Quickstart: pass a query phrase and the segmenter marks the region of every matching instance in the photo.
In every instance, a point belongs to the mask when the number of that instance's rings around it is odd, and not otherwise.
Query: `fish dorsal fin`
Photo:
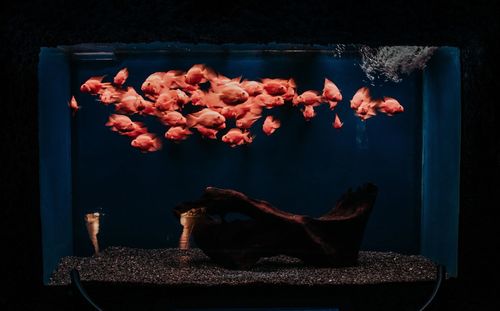
[[[93,76],[88,79],[89,80],[97,80],[98,82],[102,82],[102,80],[108,75],[103,75],[101,76]]]

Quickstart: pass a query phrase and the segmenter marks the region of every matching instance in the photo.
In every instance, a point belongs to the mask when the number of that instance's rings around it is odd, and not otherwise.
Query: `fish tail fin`
[[[254,139],[257,136],[255,135],[250,135],[250,132],[246,132],[244,137],[245,137],[244,139],[246,143],[252,143]]]
[[[100,82],[102,82],[102,80],[108,75],[104,75],[100,76],[93,76],[89,78],[89,80],[92,79],[94,79]]]
[[[159,138],[155,138],[154,143],[155,152],[157,150],[161,150],[162,148],[162,143],[160,139]]]
[[[372,100],[372,102],[375,108],[377,108],[385,101],[385,97],[384,99],[378,99]]]
[[[331,110],[332,110],[337,106],[338,102],[339,101],[328,100],[328,103]]]

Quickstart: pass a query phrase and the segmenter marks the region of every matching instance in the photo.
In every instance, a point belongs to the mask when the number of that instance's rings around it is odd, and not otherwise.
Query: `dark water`
[[[72,130],[74,251],[76,255],[90,255],[92,250],[83,220],[84,213],[98,211],[103,213],[99,238],[103,247],[114,245],[150,248],[175,247],[182,228],[171,212],[176,203],[197,198],[207,186],[236,189],[254,197],[266,200],[288,212],[318,216],[330,210],[339,196],[349,188],[370,181],[378,185],[379,195],[366,231],[362,249],[370,250],[388,250],[418,254],[421,193],[421,126],[422,78],[421,72],[414,73],[399,83],[387,83],[370,88],[373,97],[390,96],[398,99],[406,109],[404,113],[391,117],[381,114],[364,122],[360,121],[349,107],[349,101],[358,88],[369,85],[356,59],[352,57],[336,58],[329,53],[316,52],[290,53],[212,53],[121,54],[118,60],[111,61],[73,58],[71,65],[71,89],[82,108],[72,122]],[[95,97],[79,92],[79,86],[91,76],[107,74],[110,80],[120,68],[127,67],[131,73],[126,85],[133,86],[139,93],[142,82],[153,72],[175,69],[187,70],[196,63],[203,63],[229,77],[241,76],[251,80],[267,77],[295,78],[299,92],[311,89],[322,91],[325,76],[335,82],[345,98],[335,109],[345,125],[339,131],[331,127],[334,115],[325,104],[316,109],[317,117],[307,123],[298,109],[287,106],[264,111],[263,117],[251,128],[256,137],[252,145],[232,148],[221,142],[204,140],[196,133],[180,144],[164,141],[164,148],[159,152],[144,154],[131,147],[129,138],[117,135],[104,125],[113,109],[100,104]],[[269,137],[260,130],[265,117],[270,114],[282,120],[282,127]],[[166,128],[155,119],[133,116],[132,120],[145,122],[150,131],[162,136]]]

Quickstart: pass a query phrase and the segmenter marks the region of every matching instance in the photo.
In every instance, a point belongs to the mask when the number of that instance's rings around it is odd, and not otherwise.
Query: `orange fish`
[[[171,90],[166,90],[160,93],[155,103],[155,107],[160,111],[169,111],[178,110],[190,101],[189,96],[181,90],[177,89]]]
[[[262,83],[256,81],[252,81],[244,80],[245,81],[241,82],[241,87],[247,92],[249,96],[256,96],[262,93],[264,90]]]
[[[205,96],[206,95],[204,91],[199,89],[194,91],[190,94],[190,96],[191,104],[195,106],[206,106],[203,101],[203,99]]]
[[[97,95],[100,90],[104,87],[112,86],[111,85],[110,83],[103,83],[102,80],[103,80],[105,76],[95,76],[97,77],[92,77],[88,79],[85,83],[81,85],[80,90],[81,92],[85,93],[89,93],[93,95]]]
[[[316,114],[312,105],[306,105],[304,109],[302,110],[303,114],[304,117],[307,122],[316,116]]]
[[[187,121],[187,127],[191,128],[200,125],[207,128],[217,129],[221,129],[225,128],[225,122],[226,120],[224,116],[217,112],[208,108],[206,108],[198,112],[190,114],[186,117]]]
[[[102,89],[99,92],[99,100],[105,105],[113,104],[119,102],[124,93],[121,91],[113,87],[110,87]]]
[[[293,99],[295,97],[296,93],[296,85],[294,79],[289,79],[287,85],[287,91],[282,96],[284,100],[289,101]]]
[[[239,84],[241,81],[241,76],[232,79],[220,74],[219,74],[210,78],[210,84],[212,89],[216,90],[225,85],[229,83],[235,83]]]
[[[236,120],[236,126],[241,129],[249,129],[260,117],[261,119],[261,115],[257,115],[249,111],[241,118]]]
[[[219,112],[227,119],[236,118],[237,112],[236,106],[226,106],[222,108],[221,108]]]
[[[132,146],[139,149],[140,151],[144,153],[149,152],[153,152],[161,149],[162,148],[162,144],[160,139],[155,136],[156,135],[149,133],[145,133],[147,134],[142,134],[138,136],[133,140],[132,139],[131,146]]]
[[[176,111],[168,111],[168,112],[160,114],[160,118],[162,122],[166,125],[175,127],[180,126],[185,126],[186,124],[186,118],[180,113]]]
[[[260,94],[255,97],[254,101],[257,105],[265,107],[268,109],[271,109],[275,107],[284,105],[285,102],[283,97],[281,96],[274,96],[267,94]]]
[[[221,109],[227,106],[220,98],[219,96],[220,95],[213,92],[208,92],[202,97],[198,103],[198,106],[204,106],[213,110],[220,112],[220,108]]]
[[[111,128],[111,130],[116,131],[124,132],[133,130],[133,122],[128,116],[116,114],[109,115],[108,122],[104,125],[112,127]]]
[[[144,115],[152,115],[150,116],[156,115],[157,111],[156,107],[155,106],[152,102],[142,99],[137,107],[137,110],[139,114]]]
[[[279,128],[281,124],[281,122],[277,119],[272,116],[267,116],[263,124],[263,126],[262,128],[264,132],[266,135],[270,135],[275,132],[275,130]]]
[[[166,88],[166,84],[163,78],[164,78],[165,74],[164,72],[156,72],[148,76],[148,77],[143,83],[140,89],[144,92],[145,96],[153,100],[156,100],[162,90]]]
[[[266,92],[270,95],[274,96],[278,96],[288,94],[286,95],[290,96],[290,88],[294,88],[295,87],[295,83],[293,79],[285,80],[287,79],[274,79],[264,78],[266,79],[262,79],[263,87]]]
[[[125,83],[128,78],[129,74],[129,73],[127,68],[123,68],[115,75],[114,80],[114,84],[120,87]]]
[[[355,114],[363,121],[376,115],[376,106],[378,105],[378,101],[372,101],[368,87],[362,87],[356,92],[350,102],[350,107],[355,110]]]
[[[404,108],[396,99],[388,97],[384,97],[383,100],[378,103],[376,107],[378,111],[379,111],[388,115],[391,116],[398,113],[404,112]]]
[[[73,95],[68,105],[72,111],[72,116],[75,116],[76,112],[82,107],[80,106],[78,106],[78,104],[74,96]]]
[[[262,115],[262,108],[259,103],[256,99],[256,97],[252,97],[244,103],[233,106],[227,106],[221,109],[221,113],[227,118],[233,118],[240,119],[246,114],[250,112],[254,115]]]
[[[145,101],[143,97],[136,92],[133,88],[129,87],[127,91],[123,94],[120,100],[115,106],[116,111],[121,113],[132,114],[139,112],[138,108],[145,105],[143,102]]]
[[[356,110],[364,103],[370,102],[371,100],[370,92],[368,88],[366,87],[362,87],[356,92],[350,102],[350,107],[355,110]]]
[[[193,85],[207,82],[210,79],[216,76],[214,72],[209,68],[202,64],[195,64],[189,69],[185,75],[185,79],[186,83]]]
[[[376,108],[379,102],[380,101],[372,101],[368,102],[364,102],[356,109],[355,114],[363,121],[372,117],[376,115]]]
[[[200,125],[201,126],[197,126],[196,128],[203,138],[213,139],[217,139],[217,136],[218,130],[213,129],[204,127]]]
[[[184,91],[189,93],[194,92],[194,91],[199,89],[199,85],[197,84],[190,84],[186,82],[186,75],[180,75],[172,79],[172,83],[170,83],[170,89],[180,89]]]
[[[322,95],[325,100],[329,103],[330,109],[334,109],[338,103],[338,102],[342,100],[342,96],[339,89],[338,88],[333,82],[326,78],[325,78],[323,91]]]
[[[342,128],[343,124],[337,114],[335,114],[335,118],[333,123],[332,126],[336,129]]]
[[[293,106],[295,106],[299,104],[303,104],[307,106],[317,106],[321,104],[322,103],[322,99],[318,92],[313,90],[309,90],[304,92],[300,95],[293,98]]]
[[[245,102],[249,98],[249,94],[236,82],[230,82],[221,87],[218,89],[214,89],[215,92],[219,94],[219,98],[226,104],[233,105],[239,104]]]
[[[143,124],[139,122],[134,122],[128,117],[123,115],[113,114],[109,118],[107,123],[104,125],[110,126],[112,131],[118,132],[120,135],[124,135],[130,137],[136,137],[142,134],[147,133],[147,128],[145,128]]]
[[[186,140],[188,136],[192,134],[192,133],[189,129],[178,126],[174,127],[171,127],[165,134],[165,138],[171,140],[178,142],[182,140]]]
[[[234,147],[245,144],[249,144],[253,142],[254,137],[250,136],[250,132],[243,132],[239,129],[238,128],[235,128],[231,129],[222,137],[222,141],[228,144],[232,147]]]

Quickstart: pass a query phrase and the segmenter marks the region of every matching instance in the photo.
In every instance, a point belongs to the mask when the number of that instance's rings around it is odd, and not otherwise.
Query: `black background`
[[[498,268],[497,210],[500,206],[498,196],[498,181],[500,162],[500,140],[497,120],[500,103],[498,76],[499,24],[494,1],[446,2],[391,1],[386,2],[320,1],[267,1],[259,3],[235,0],[228,4],[218,4],[214,1],[195,2],[191,1],[86,1],[73,2],[67,1],[36,1],[2,4],[1,37],[0,43],[2,76],[0,102],[1,188],[0,214],[1,224],[1,256],[6,262],[2,263],[1,284],[7,286],[0,295],[0,304],[5,304],[10,299],[24,302],[24,308],[18,304],[20,310],[41,310],[45,297],[40,294],[42,269],[41,258],[38,175],[37,108],[37,66],[40,47],[92,42],[121,42],[180,41],[188,43],[267,43],[272,42],[317,44],[340,43],[358,43],[374,45],[404,44],[427,45],[452,45],[462,48],[462,122],[460,238],[459,257],[459,279],[450,281],[445,292],[448,304],[458,310],[486,310],[493,307],[493,294],[497,293],[497,285],[486,285],[485,280],[494,281]]]

